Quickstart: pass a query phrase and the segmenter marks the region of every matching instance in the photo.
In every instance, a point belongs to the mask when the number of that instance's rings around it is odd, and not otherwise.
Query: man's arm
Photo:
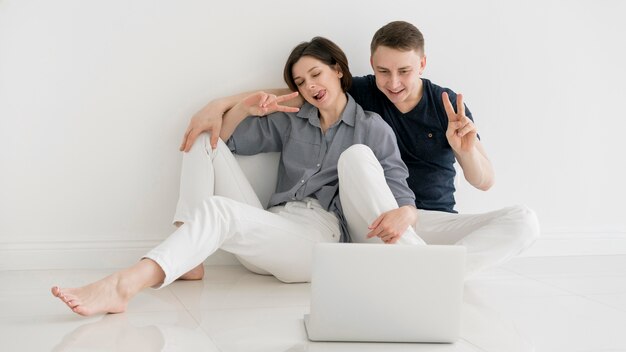
[[[495,182],[495,174],[491,163],[487,157],[484,148],[481,143],[477,140],[472,150],[468,152],[458,153],[455,150],[455,156],[463,170],[465,179],[473,186],[478,189],[485,191],[489,190]]]
[[[457,93],[457,109],[455,113],[448,95],[445,91],[442,95],[443,104],[448,118],[448,128],[446,132],[446,136],[463,171],[465,179],[473,186],[481,190],[485,191],[491,188],[495,181],[495,174],[491,162],[487,157],[486,152],[477,137],[477,131],[473,122],[465,114],[465,107],[463,103],[463,96]]]
[[[211,144],[212,148],[216,148],[218,139],[220,135],[222,126],[222,120],[225,113],[235,106],[235,105],[256,92],[246,92],[230,96],[216,99],[210,102],[193,116],[184,135],[180,148],[181,151],[188,152],[199,135],[204,132],[209,132],[211,136]],[[277,96],[286,95],[293,92],[286,88],[276,89],[267,90],[265,99],[260,99],[258,104],[265,105],[271,105],[275,100]],[[291,108],[288,110],[280,110],[294,112],[303,104],[302,98],[297,98],[286,104],[281,106]]]

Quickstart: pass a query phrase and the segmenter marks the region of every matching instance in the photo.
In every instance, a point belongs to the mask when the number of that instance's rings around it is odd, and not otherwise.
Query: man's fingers
[[[447,92],[443,92],[442,95],[442,99],[445,110],[449,121],[456,121],[456,113],[449,99]]]
[[[474,132],[475,132],[475,126],[472,124],[467,124],[462,128],[457,130],[457,134],[461,137],[462,137],[469,133]]]
[[[465,116],[465,108],[463,102],[463,95],[461,94],[457,94],[457,113],[462,116]]]
[[[456,131],[464,126],[463,122],[459,121],[449,121],[448,124],[448,128],[450,128]]]

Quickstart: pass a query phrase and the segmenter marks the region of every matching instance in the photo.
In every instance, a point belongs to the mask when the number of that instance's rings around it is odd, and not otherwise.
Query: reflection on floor
[[[271,277],[255,275],[238,266],[207,266],[205,280],[196,282],[177,282],[162,290],[147,290],[132,300],[127,313],[87,318],[76,316],[48,293],[49,287],[57,282],[65,286],[78,286],[104,276],[108,271],[57,270],[53,271],[5,271],[0,273],[0,351],[276,351],[477,351],[500,352],[529,351],[563,352],[586,351],[626,351],[626,255],[604,256],[528,257],[515,259],[499,268],[485,272],[466,283],[462,321],[462,340],[450,345],[357,343],[314,343],[307,341],[302,321],[302,315],[309,310],[309,284],[283,284]]]

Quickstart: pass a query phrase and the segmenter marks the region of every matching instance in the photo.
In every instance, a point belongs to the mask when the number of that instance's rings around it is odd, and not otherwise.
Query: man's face
[[[396,105],[408,102],[418,97],[418,93],[420,78],[426,64],[426,58],[415,50],[403,51],[383,46],[379,46],[371,56],[371,63],[375,76],[378,89],[384,93],[392,103]]]

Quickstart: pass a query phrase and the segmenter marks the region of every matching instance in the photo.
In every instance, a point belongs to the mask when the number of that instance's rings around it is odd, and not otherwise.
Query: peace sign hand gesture
[[[443,103],[448,119],[448,127],[446,132],[446,136],[451,147],[457,153],[461,153],[471,151],[477,143],[477,131],[473,122],[465,114],[465,107],[463,103],[463,98],[462,94],[457,94],[457,109],[455,113],[451,102],[447,93],[443,91],[442,96]]]
[[[277,111],[288,112],[299,112],[298,108],[282,105],[280,103],[296,98],[298,96],[298,92],[294,92],[289,94],[277,96],[273,94],[266,93],[262,91],[259,91],[243,99],[242,103],[249,115],[260,116],[264,116]]]

